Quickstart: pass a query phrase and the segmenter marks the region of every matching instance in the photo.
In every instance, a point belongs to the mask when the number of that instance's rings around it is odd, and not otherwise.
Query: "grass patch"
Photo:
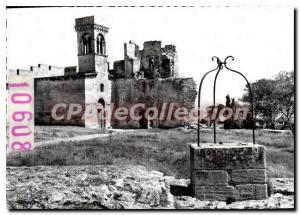
[[[175,176],[179,178],[189,178],[189,148],[188,143],[195,142],[197,136],[195,130],[186,130],[181,128],[164,130],[157,129],[145,130],[138,130],[119,133],[112,136],[111,143],[108,137],[76,142],[70,142],[53,145],[48,145],[36,147],[33,151],[19,153],[15,151],[7,155],[7,166],[23,166],[46,165],[96,165],[107,164],[122,165],[126,164],[143,165],[149,169],[164,172],[165,174]],[[262,131],[257,131],[257,143],[264,145],[266,147],[267,161],[267,172],[269,177],[293,177],[294,173],[294,139],[292,134],[275,134]],[[218,141],[227,142],[252,142],[252,135],[251,130],[219,130],[217,136]],[[213,132],[208,130],[201,132],[201,142],[212,142],[213,138]]]
[[[35,141],[38,142],[45,141],[49,141],[57,139],[74,137],[83,135],[107,133],[107,130],[103,129],[94,128],[90,128],[71,126],[35,126]]]

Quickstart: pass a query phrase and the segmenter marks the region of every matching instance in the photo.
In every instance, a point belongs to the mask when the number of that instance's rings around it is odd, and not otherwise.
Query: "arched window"
[[[88,54],[92,52],[91,50],[92,44],[92,38],[90,34],[87,33],[83,35],[82,38],[82,53],[84,54]]]
[[[102,34],[98,34],[97,39],[97,53],[102,54],[106,54],[105,40],[103,35]]]
[[[104,83],[100,84],[100,92],[104,92],[104,84],[102,84]]]

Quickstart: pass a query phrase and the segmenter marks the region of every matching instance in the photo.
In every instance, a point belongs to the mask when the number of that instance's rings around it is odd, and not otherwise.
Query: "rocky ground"
[[[221,201],[200,201],[190,196],[190,191],[188,188],[189,180],[181,179],[176,179],[155,171],[148,171],[144,166],[120,166],[102,165],[100,166],[62,166],[58,167],[52,166],[19,167],[7,167],[7,204],[9,209],[261,209],[294,208],[294,183],[293,179],[282,178],[276,179],[271,179],[271,194],[269,198],[265,200],[254,200],[233,202],[229,204]]]

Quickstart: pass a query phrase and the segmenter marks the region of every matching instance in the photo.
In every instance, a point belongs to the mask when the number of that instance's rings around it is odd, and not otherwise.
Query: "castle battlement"
[[[101,25],[95,23],[95,19],[94,16],[87,16],[89,17],[84,17],[75,19],[75,30],[78,31],[82,31],[90,29],[93,29],[99,31],[99,32],[108,33],[109,28],[105,26]]]
[[[125,78],[130,78],[137,79],[144,78],[148,79],[159,78],[163,78],[178,77],[177,57],[176,46],[174,45],[167,45],[162,47],[162,41],[147,41],[143,43],[143,48],[141,51],[136,43],[130,41],[124,44],[124,60],[115,61],[113,70],[109,71],[112,79]]]
[[[35,78],[34,98],[35,102],[35,125],[70,125],[83,126],[95,128],[106,128],[111,126],[114,128],[148,128],[148,122],[144,120],[135,120],[131,119],[121,120],[116,119],[112,120],[107,119],[100,113],[104,113],[106,107],[109,111],[113,106],[127,108],[137,103],[145,103],[148,107],[155,106],[160,108],[163,103],[174,103],[177,108],[183,107],[190,109],[193,107],[197,92],[195,83],[192,78],[179,78],[178,74],[176,46],[171,44],[163,46],[161,41],[147,41],[143,43],[142,49],[133,41],[124,44],[124,58],[113,63],[113,69],[109,71],[109,65],[106,52],[106,35],[108,32],[108,28],[104,26],[96,24],[94,16],[87,16],[75,20],[75,28],[77,36],[77,48],[78,66],[73,66],[61,67],[44,64],[39,64],[26,69],[9,70],[8,72],[19,75],[26,74],[32,74]],[[65,104],[67,108],[72,104],[78,104],[82,106],[84,111],[90,104],[97,104],[98,119],[82,118],[82,113],[60,120],[53,119],[51,113],[56,104]],[[173,127],[180,126],[182,122],[174,119],[166,120],[153,119],[150,123],[152,127]],[[61,108],[60,115],[65,114],[67,109]],[[138,115],[140,115],[146,110],[138,110]]]
[[[22,75],[30,74],[34,76],[34,78],[45,77],[60,76],[64,75],[64,68],[62,67],[44,64],[39,64],[36,66],[30,66],[29,69],[10,69],[7,71],[11,74]]]

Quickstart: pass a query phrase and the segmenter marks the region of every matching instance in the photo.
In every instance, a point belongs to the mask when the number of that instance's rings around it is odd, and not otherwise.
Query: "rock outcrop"
[[[25,167],[7,167],[7,205],[9,209],[214,209],[218,208],[222,209],[269,208],[294,208],[294,201],[293,180],[285,179],[273,179],[274,183],[273,192],[269,198],[265,200],[261,200],[239,201],[231,203],[220,201],[200,201],[190,196],[190,180],[178,179],[168,176],[156,171],[148,171],[144,166],[116,166],[47,166]]]

